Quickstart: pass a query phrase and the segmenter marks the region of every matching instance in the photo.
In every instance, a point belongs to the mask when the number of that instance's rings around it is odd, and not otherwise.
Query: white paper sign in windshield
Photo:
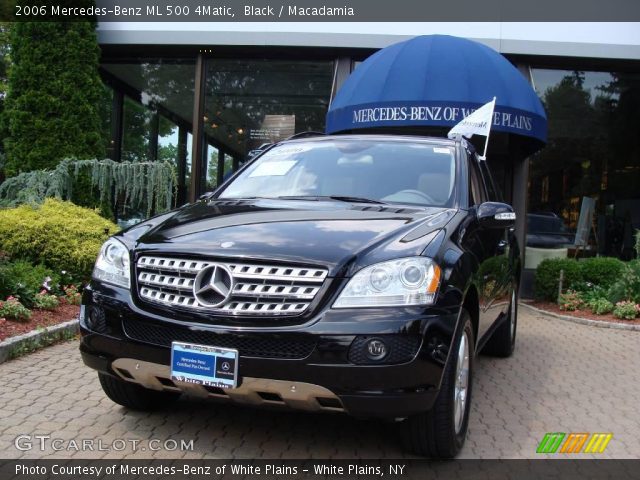
[[[260,164],[256,168],[249,176],[250,177],[280,176],[286,175],[290,170],[298,161],[292,160],[284,160],[282,161],[267,161]]]

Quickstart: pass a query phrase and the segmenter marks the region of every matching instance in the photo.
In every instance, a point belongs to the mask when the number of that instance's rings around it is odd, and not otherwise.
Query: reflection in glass
[[[195,68],[195,59],[128,59],[124,60],[110,59],[101,65],[101,73],[106,82],[114,89],[124,94],[122,126],[121,154],[119,160],[134,162],[160,160],[167,161],[174,165],[178,177],[178,191],[177,200],[182,203],[188,196],[190,169],[192,121],[194,100]],[[125,216],[135,216],[139,212],[119,212]]]
[[[228,177],[236,166],[245,159],[248,151],[263,144],[281,140],[299,132],[311,130],[323,130],[331,90],[332,76],[332,61],[322,61],[244,60],[209,59],[206,65],[206,86],[205,113],[203,118],[206,143],[224,152],[224,165],[213,165],[211,155],[207,155],[207,187],[213,188],[212,180],[217,177],[209,169],[222,169],[222,178]]]
[[[636,188],[640,183],[640,150],[637,145],[640,134],[640,75],[636,73],[614,72],[597,72],[533,69],[532,73],[536,89],[545,106],[548,118],[549,137],[547,146],[531,160],[529,209],[531,213],[550,212],[560,215],[571,229],[576,229],[583,195],[596,198],[598,234],[598,246],[600,253],[625,257],[632,255],[632,232],[640,226],[640,191]]]
[[[149,156],[150,126],[151,126],[152,112],[128,97],[125,96],[123,112],[123,131],[121,159],[124,161],[130,161],[135,162],[148,160]]]

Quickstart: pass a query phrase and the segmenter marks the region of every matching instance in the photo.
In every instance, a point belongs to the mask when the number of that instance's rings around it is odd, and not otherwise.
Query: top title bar
[[[0,21],[71,21],[94,20],[105,22],[303,22],[457,22],[463,21],[486,22],[491,21],[522,22],[590,22],[640,21],[640,0],[584,0],[576,1],[540,0],[531,1],[515,0],[457,0],[453,2],[438,0],[228,0],[224,1],[204,0],[97,0],[94,4],[91,0],[13,1],[1,0]]]

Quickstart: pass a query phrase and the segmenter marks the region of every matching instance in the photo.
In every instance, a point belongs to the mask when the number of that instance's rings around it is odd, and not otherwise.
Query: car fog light
[[[371,360],[380,360],[386,357],[388,350],[386,344],[382,340],[378,339],[371,339],[367,344],[367,354]]]
[[[108,330],[106,322],[106,317],[105,313],[103,309],[99,307],[88,307],[86,310],[86,315],[85,320],[87,325],[92,331],[101,332],[107,332]]]

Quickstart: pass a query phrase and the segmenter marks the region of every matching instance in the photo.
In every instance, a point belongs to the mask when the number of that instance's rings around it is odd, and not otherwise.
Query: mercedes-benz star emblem
[[[223,305],[230,297],[232,293],[234,284],[232,274],[225,266],[217,264],[212,264],[207,266],[199,272],[194,281],[193,288],[193,293],[197,301],[203,306],[216,307]]]
[[[230,364],[227,362],[223,362],[221,367],[223,371],[229,371],[230,369]]]

